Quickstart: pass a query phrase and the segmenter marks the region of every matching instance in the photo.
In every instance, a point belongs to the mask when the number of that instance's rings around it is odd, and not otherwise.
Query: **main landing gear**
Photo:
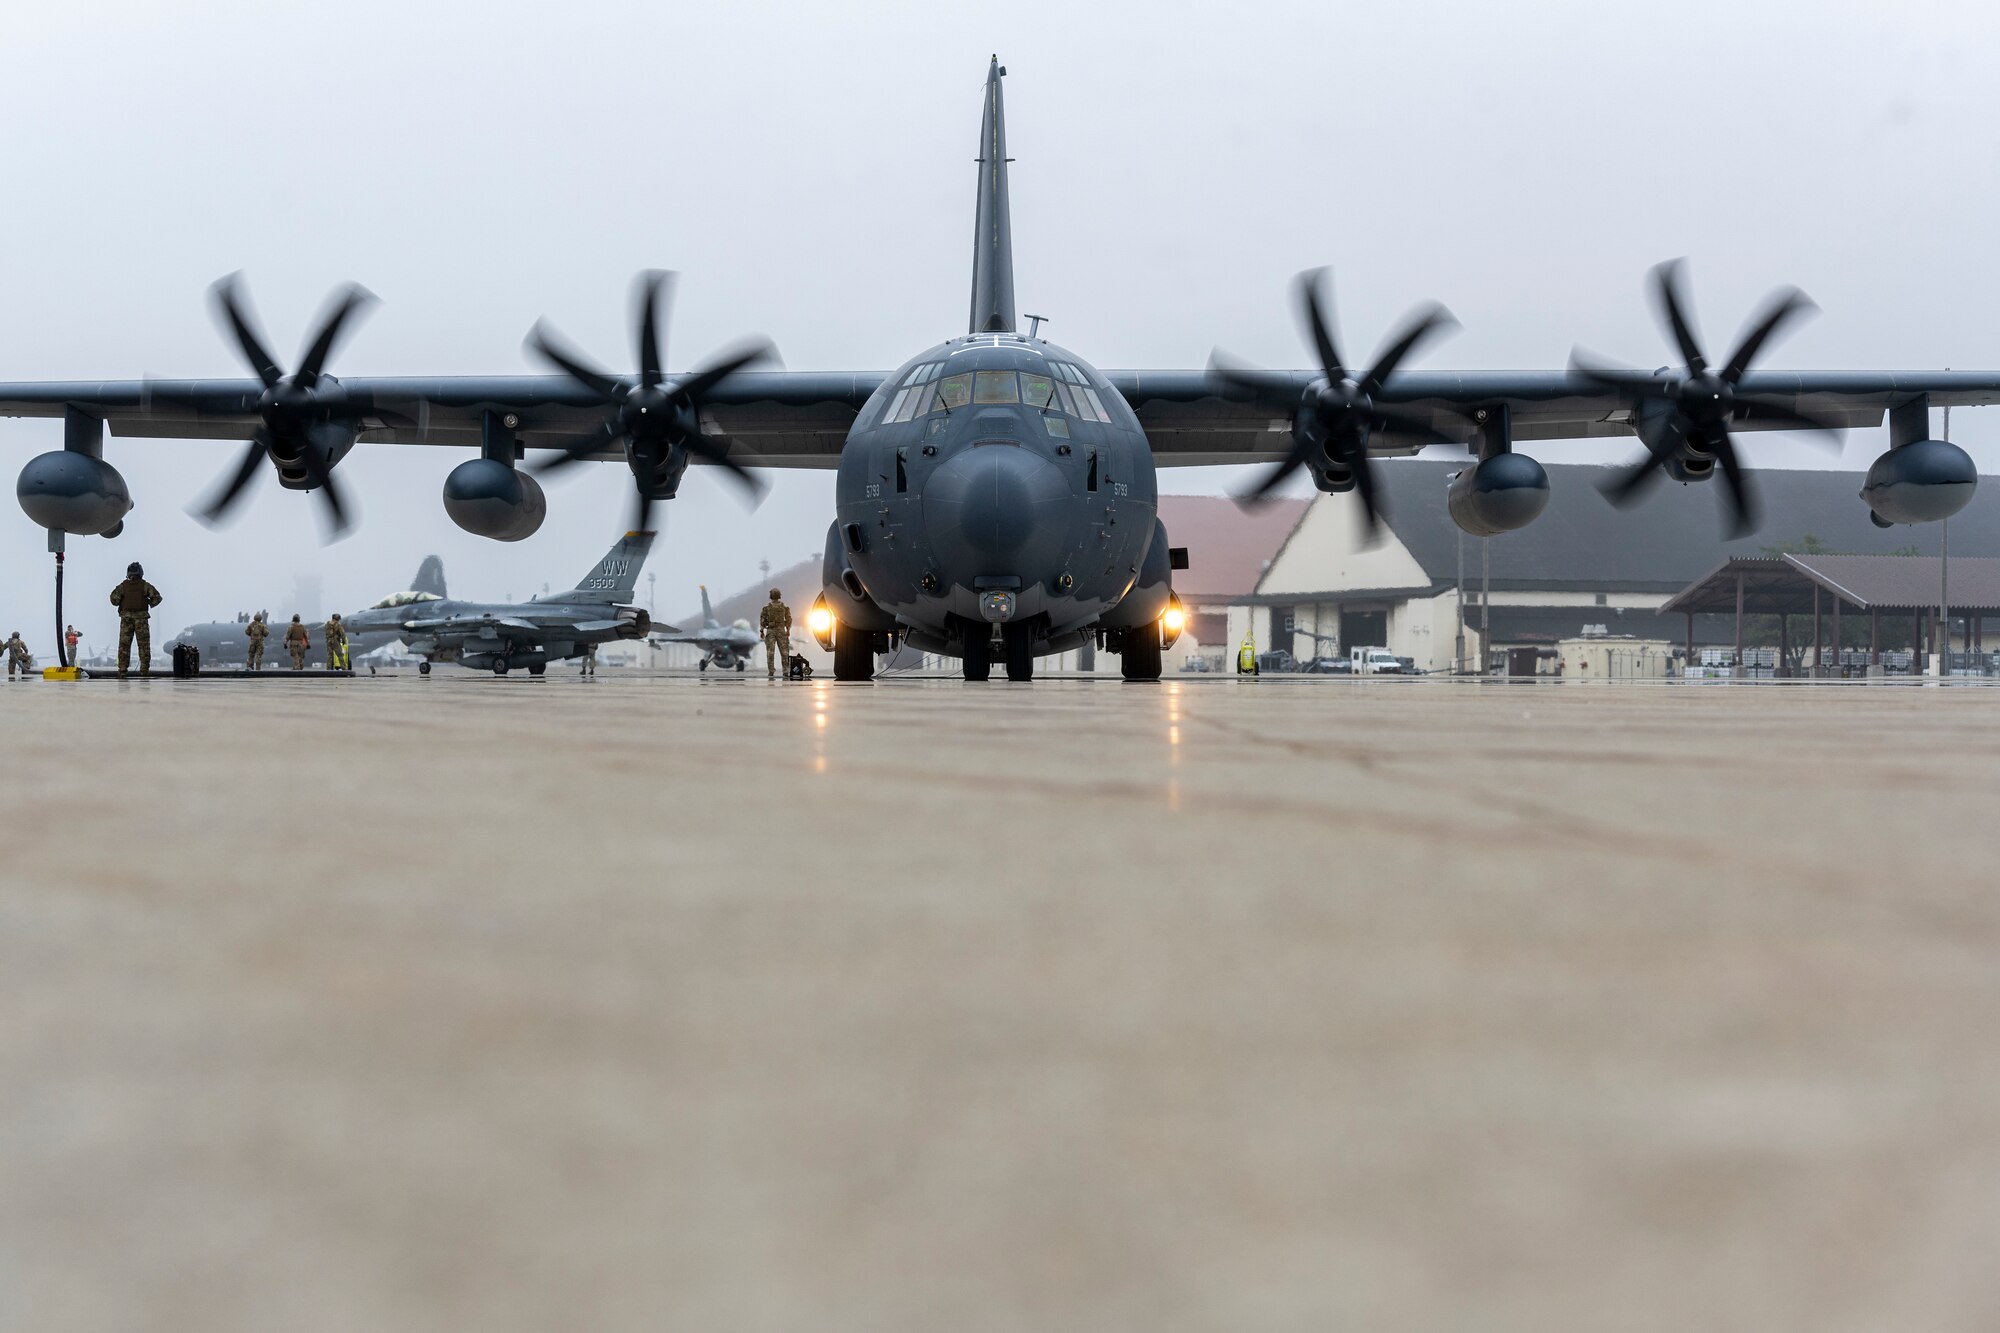
[[[872,680],[874,672],[874,637],[872,633],[849,628],[845,624],[836,626],[833,649],[834,659],[834,677],[837,682],[866,682]]]
[[[1011,682],[1027,682],[1033,679],[1034,648],[1033,625],[1030,621],[1002,623],[1002,635],[1007,679]]]
[[[432,667],[432,663],[427,660],[419,663],[418,668],[420,675],[427,676],[431,673]]]
[[[1121,673],[1124,680],[1157,682],[1162,676],[1163,651],[1158,628],[1151,624],[1125,631],[1121,660]]]

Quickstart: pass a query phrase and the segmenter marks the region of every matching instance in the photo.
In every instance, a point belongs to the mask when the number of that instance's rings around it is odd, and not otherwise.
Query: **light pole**
[[[1940,520],[1940,598],[1936,637],[1938,652],[1938,674],[1941,680],[1950,677],[1950,637],[1951,629],[1948,608],[1948,518]],[[1949,443],[1950,406],[1943,408],[1943,439]]]
[[[1490,663],[1490,538],[1482,536],[1481,541],[1481,595],[1480,646],[1482,659],[1477,674],[1483,677],[1489,673]]]
[[[1457,624],[1455,645],[1454,674],[1465,674],[1465,615],[1464,600],[1465,592],[1464,549],[1464,529],[1454,524],[1457,529]],[[1459,474],[1455,472],[1447,478],[1447,494]]]

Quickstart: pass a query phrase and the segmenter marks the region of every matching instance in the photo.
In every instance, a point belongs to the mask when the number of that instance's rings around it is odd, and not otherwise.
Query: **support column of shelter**
[[[1834,661],[1834,669],[1833,673],[1836,677],[1844,675],[1842,652],[1842,611],[1843,599],[1836,595],[1833,600],[1832,623],[1832,638]]]
[[[1871,620],[1870,637],[1869,672],[1871,676],[1878,674],[1880,666],[1880,608],[1870,607]]]
[[[1821,603],[1821,587],[1815,582],[1813,590],[1813,665],[1810,675],[1815,678],[1823,676],[1823,617]]]
[[[1686,626],[1686,645],[1685,668],[1691,669],[1695,663],[1695,643],[1694,639],[1693,610],[1685,612]]]
[[[1734,644],[1732,664],[1732,674],[1739,676],[1743,675],[1743,621],[1745,601],[1745,581],[1743,572],[1739,568],[1736,578],[1736,590]]]

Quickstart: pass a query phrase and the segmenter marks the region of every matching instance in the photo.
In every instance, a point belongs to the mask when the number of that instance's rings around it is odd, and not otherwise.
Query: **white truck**
[[[1404,668],[1402,662],[1385,647],[1379,646],[1351,648],[1351,671],[1357,675],[1380,674],[1401,674]]]

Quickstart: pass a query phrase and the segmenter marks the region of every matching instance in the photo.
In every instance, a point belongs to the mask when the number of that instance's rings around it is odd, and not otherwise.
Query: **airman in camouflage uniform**
[[[338,612],[332,614],[323,627],[323,638],[327,652],[327,667],[333,670],[350,669],[347,648],[347,633]]]
[[[792,624],[791,611],[782,601],[780,589],[772,588],[768,603],[760,610],[759,629],[767,648],[767,678],[777,679],[781,670],[788,676],[791,656],[789,637]]]
[[[10,680],[15,676],[17,669],[24,678],[30,673],[32,658],[19,632],[15,630],[12,635],[4,644],[8,657],[8,676]]]
[[[133,641],[137,637],[141,676],[151,676],[150,631],[150,609],[161,604],[162,596],[156,588],[144,579],[142,566],[136,561],[128,565],[127,578],[113,589],[109,600],[119,610],[120,626],[118,653],[118,675],[127,676]]]
[[[310,642],[308,631],[301,621],[301,616],[295,613],[285,635],[284,644],[292,659],[292,669],[296,671],[303,669]]]
[[[261,671],[268,637],[270,632],[265,619],[265,613],[260,610],[245,627],[245,633],[249,641],[247,649],[247,669],[251,671]]]

